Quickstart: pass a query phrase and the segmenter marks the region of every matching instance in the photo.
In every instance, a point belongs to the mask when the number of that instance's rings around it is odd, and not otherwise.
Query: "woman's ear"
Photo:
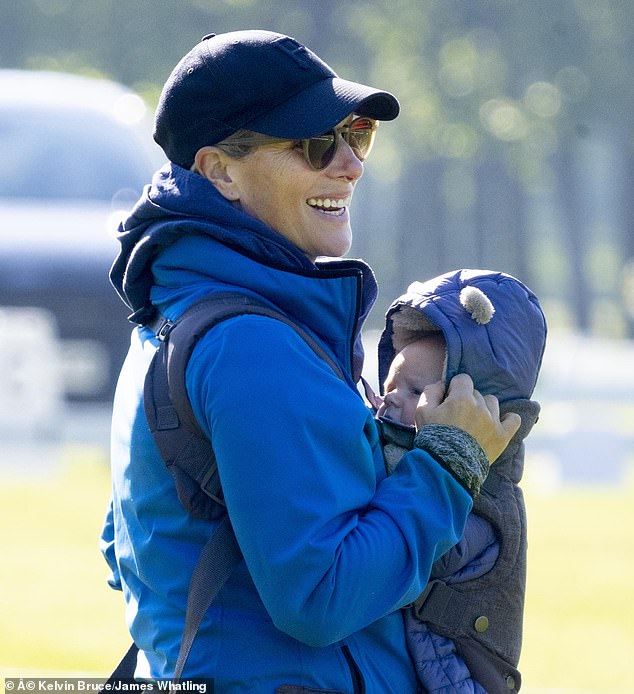
[[[234,181],[230,175],[227,166],[229,157],[218,148],[211,146],[206,146],[197,151],[194,165],[196,170],[213,184],[223,197],[232,202],[239,200],[239,193]]]

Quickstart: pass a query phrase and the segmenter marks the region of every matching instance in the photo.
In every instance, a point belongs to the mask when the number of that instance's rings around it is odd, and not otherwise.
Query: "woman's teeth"
[[[309,206],[314,207],[330,214],[341,214],[344,208],[348,206],[350,199],[349,197],[342,199],[333,199],[327,198],[323,199],[319,198],[310,198],[307,202]]]

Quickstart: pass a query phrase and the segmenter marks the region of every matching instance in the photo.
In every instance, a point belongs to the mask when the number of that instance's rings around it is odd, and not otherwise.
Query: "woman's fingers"
[[[483,396],[479,391],[475,390],[472,379],[466,374],[459,374],[452,379],[447,390],[447,396],[443,399],[444,388],[442,383],[429,385],[420,400],[416,415],[416,423],[418,428],[427,424],[443,424],[457,427],[470,434],[482,447],[490,461],[496,460],[506,447],[521,424],[520,416],[510,412],[500,421],[499,403],[496,397],[492,395]]]

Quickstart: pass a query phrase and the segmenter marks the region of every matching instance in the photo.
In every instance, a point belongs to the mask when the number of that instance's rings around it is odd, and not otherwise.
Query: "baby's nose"
[[[401,402],[401,398],[399,394],[398,389],[393,389],[384,396],[385,403],[396,407],[400,406]]]

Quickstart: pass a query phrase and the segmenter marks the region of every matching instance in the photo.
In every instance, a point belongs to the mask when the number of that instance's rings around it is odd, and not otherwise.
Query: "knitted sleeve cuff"
[[[481,486],[489,473],[489,462],[484,451],[474,438],[464,431],[452,426],[437,424],[430,424],[421,428],[415,436],[414,443],[416,447],[426,451],[460,483],[474,499],[478,495]]]

